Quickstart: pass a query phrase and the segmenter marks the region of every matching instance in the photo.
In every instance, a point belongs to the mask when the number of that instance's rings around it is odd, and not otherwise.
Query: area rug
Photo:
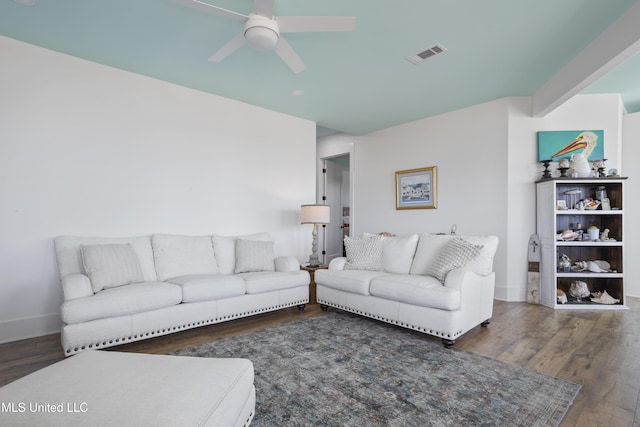
[[[580,389],[579,385],[458,349],[445,349],[439,340],[374,320],[339,311],[330,311],[316,316],[178,351],[172,354],[202,357],[237,357],[250,359],[254,363],[257,404],[252,426],[533,426],[557,426]]]

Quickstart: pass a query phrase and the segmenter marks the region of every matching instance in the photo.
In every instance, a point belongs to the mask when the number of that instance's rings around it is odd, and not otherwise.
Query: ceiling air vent
[[[411,55],[406,58],[409,61],[414,64],[418,64],[423,62],[428,59],[445,52],[448,50],[439,43],[425,50],[415,54]]]

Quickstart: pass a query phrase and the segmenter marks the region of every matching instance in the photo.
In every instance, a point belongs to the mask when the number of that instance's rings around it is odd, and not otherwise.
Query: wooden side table
[[[301,270],[308,271],[310,276],[309,291],[309,304],[317,304],[316,297],[316,286],[315,279],[314,275],[316,270],[321,269],[327,269],[328,265],[324,264],[316,267],[304,266],[306,265],[301,265]]]

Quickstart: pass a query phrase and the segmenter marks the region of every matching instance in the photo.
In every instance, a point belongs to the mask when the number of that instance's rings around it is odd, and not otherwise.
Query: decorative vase
[[[591,176],[591,168],[587,159],[584,153],[571,154],[571,161],[573,165],[573,169],[577,172],[578,177],[584,178]]]

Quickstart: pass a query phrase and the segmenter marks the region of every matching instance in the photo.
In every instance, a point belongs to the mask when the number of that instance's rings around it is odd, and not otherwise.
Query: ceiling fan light
[[[279,36],[276,32],[269,28],[260,26],[253,26],[255,27],[248,28],[245,32],[245,37],[248,43],[253,47],[259,50],[271,50],[275,47],[278,42]]]

